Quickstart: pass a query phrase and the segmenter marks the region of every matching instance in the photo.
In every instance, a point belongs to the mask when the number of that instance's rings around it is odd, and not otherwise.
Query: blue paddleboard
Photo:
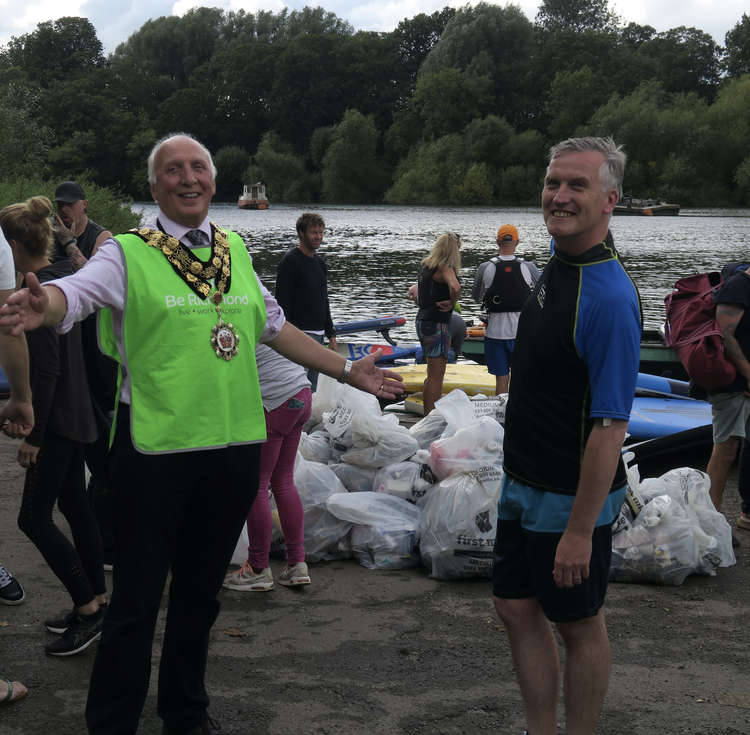
[[[646,439],[663,436],[711,424],[712,420],[710,404],[703,401],[674,398],[646,397],[636,396],[633,401],[628,428],[628,433],[635,439]]]

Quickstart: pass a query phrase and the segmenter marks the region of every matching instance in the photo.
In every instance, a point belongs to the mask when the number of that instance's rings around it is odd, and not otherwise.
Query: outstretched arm
[[[0,309],[0,332],[7,334],[18,336],[25,331],[30,331],[41,326],[53,326],[59,323],[65,315],[67,304],[65,296],[60,289],[52,285],[43,287],[33,273],[27,273],[26,280],[28,287],[15,292],[8,297],[5,304]]]
[[[285,322],[278,336],[266,344],[292,361],[338,379],[343,373],[346,362],[345,358],[336,352],[327,349],[288,322]],[[356,387],[384,399],[396,398],[403,393],[402,378],[395,372],[380,369],[375,364],[375,360],[381,355],[379,350],[363,359],[354,361],[347,382]]]

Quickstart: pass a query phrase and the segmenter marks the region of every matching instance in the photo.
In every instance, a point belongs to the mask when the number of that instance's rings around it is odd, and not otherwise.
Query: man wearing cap
[[[539,272],[535,265],[516,256],[515,251],[519,241],[517,228],[509,223],[499,227],[497,235],[499,255],[480,265],[472,292],[475,299],[481,302],[488,312],[488,321],[485,333],[485,358],[489,373],[496,376],[496,394],[507,393],[509,388],[509,373],[520,311],[534,284],[539,279]]]
[[[57,187],[54,197],[57,209],[57,217],[55,251],[55,261],[67,257],[71,258],[75,270],[81,268],[96,251],[103,242],[112,237],[111,233],[87,217],[88,202],[81,186],[76,181],[64,181]]]

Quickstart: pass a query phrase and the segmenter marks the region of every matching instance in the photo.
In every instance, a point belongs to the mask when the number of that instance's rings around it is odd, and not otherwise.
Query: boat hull
[[[238,202],[238,208],[242,209],[253,210],[264,210],[268,209],[268,200],[246,200],[240,199]]]

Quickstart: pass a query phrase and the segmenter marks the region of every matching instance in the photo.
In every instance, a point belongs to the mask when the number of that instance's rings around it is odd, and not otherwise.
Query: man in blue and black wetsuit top
[[[552,148],[542,194],[543,215],[556,249],[520,314],[514,354],[514,375],[506,415],[504,451],[505,478],[499,508],[498,529],[494,553],[493,590],[495,607],[507,630],[525,709],[529,735],[556,735],[560,666],[552,622],[560,633],[565,649],[564,689],[567,735],[593,735],[608,686],[611,654],[602,607],[606,591],[611,555],[611,526],[622,504],[627,479],[620,454],[634,394],[639,358],[641,317],[638,293],[620,261],[609,232],[609,220],[621,188],[626,155],[608,138],[569,139]]]

